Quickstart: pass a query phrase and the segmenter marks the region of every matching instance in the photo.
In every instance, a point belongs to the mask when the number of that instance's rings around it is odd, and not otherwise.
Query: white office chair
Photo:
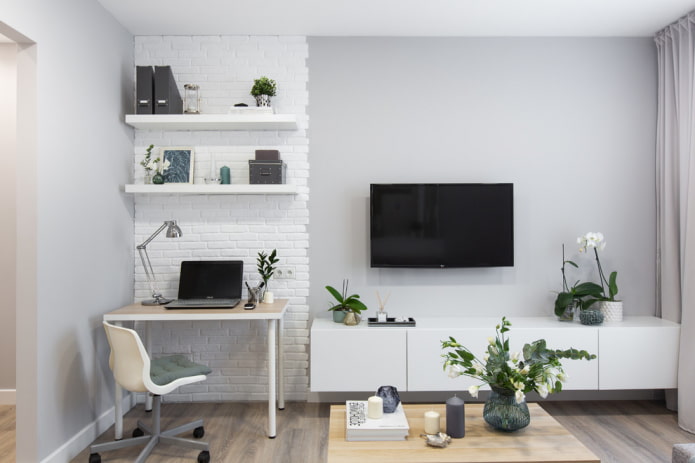
[[[191,362],[181,354],[151,360],[144,347],[137,333],[133,330],[103,322],[111,349],[109,364],[116,382],[125,389],[134,392],[148,392],[154,395],[152,414],[152,428],[138,421],[132,438],[92,445],[90,449],[89,463],[101,463],[101,457],[97,451],[106,451],[146,444],[136,461],[138,463],[144,462],[158,442],[179,445],[200,450],[198,457],[198,463],[208,463],[210,459],[209,444],[202,442],[173,436],[192,430],[194,438],[200,438],[204,436],[203,420],[199,420],[165,431],[160,430],[160,417],[161,395],[169,393],[181,386],[205,380],[211,370],[207,366]]]

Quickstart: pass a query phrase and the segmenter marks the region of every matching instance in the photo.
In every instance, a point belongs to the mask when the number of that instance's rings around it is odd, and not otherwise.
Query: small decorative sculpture
[[[433,447],[442,448],[446,448],[451,441],[451,437],[445,433],[441,432],[435,434],[421,434],[421,437],[425,438],[427,445]]]
[[[391,413],[395,412],[400,402],[400,397],[397,390],[396,386],[380,386],[377,391],[376,396],[383,398],[383,405],[384,413]]]

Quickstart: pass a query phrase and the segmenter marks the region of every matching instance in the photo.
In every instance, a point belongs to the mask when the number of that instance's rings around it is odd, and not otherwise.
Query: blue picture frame
[[[161,149],[161,156],[164,161],[169,161],[170,165],[163,173],[165,183],[193,183],[194,150],[190,147],[169,147]]]

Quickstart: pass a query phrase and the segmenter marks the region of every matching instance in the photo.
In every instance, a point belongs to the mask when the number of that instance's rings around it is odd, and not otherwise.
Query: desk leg
[[[276,438],[276,371],[277,367],[276,360],[276,338],[277,320],[271,319],[268,322],[268,331],[267,335],[268,341],[268,376],[269,380],[268,403],[268,434],[269,438]]]
[[[284,318],[279,318],[278,335],[278,408],[283,411],[285,407],[285,397],[284,399],[285,387],[284,362]]]
[[[145,321],[145,347],[147,352],[151,357],[152,347],[151,324],[150,321]],[[145,398],[145,411],[152,411],[153,401],[153,397],[151,393],[147,392]]]

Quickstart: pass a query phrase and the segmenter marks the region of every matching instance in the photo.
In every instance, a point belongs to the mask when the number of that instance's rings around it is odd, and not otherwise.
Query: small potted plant
[[[275,264],[280,261],[277,257],[277,250],[273,249],[269,255],[264,251],[259,251],[257,259],[257,269],[263,282],[263,286],[260,290],[259,301],[264,300],[264,296],[269,293],[267,292],[268,286],[268,282],[273,275],[276,269]]]
[[[331,306],[328,310],[333,312],[333,318],[334,322],[341,323],[348,325],[355,325],[359,324],[360,320],[359,314],[368,308],[359,300],[360,295],[356,294],[348,295],[348,284],[349,280],[345,279],[343,282],[342,293],[331,286],[326,286],[327,291],[334,297],[337,303]]]
[[[146,150],[145,156],[143,160],[139,163],[144,167],[145,171],[144,184],[151,184],[153,175],[152,171],[155,170],[158,159],[152,159],[152,150],[155,146],[151,143]]]
[[[275,81],[265,76],[259,78],[254,80],[254,84],[251,90],[250,94],[255,97],[258,107],[270,107],[270,97],[275,96],[276,94],[277,86]]]
[[[601,291],[599,295],[592,295],[591,303],[599,302],[598,309],[606,321],[622,321],[623,315],[623,305],[622,301],[615,299],[618,293],[617,278],[617,271],[612,271],[607,279],[605,275],[599,258],[598,249],[603,250],[606,245],[602,232],[589,232],[577,238],[577,242],[580,246],[579,253],[590,252],[589,249],[593,249],[598,272]]]
[[[565,260],[564,243],[562,247],[563,261],[561,269],[562,275],[562,291],[558,293],[555,303],[554,311],[560,321],[572,321],[576,312],[589,307],[593,304],[594,298],[599,297],[602,293],[602,288],[597,284],[590,282],[580,283],[577,281],[571,288],[568,285],[564,266],[568,264],[578,269],[578,265],[574,262],[569,260]]]

